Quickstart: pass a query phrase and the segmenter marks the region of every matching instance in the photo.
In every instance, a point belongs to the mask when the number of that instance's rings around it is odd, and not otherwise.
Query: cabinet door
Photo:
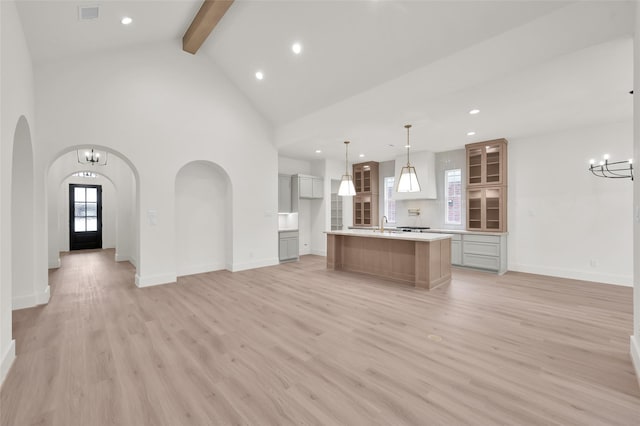
[[[472,187],[478,185],[506,185],[506,141],[502,139],[467,145],[467,185]]]
[[[354,221],[354,226],[362,226],[363,224],[363,207],[362,196],[358,196],[354,197],[354,216],[353,223]]]
[[[288,259],[288,239],[280,238],[279,241],[279,260],[284,260]]]
[[[498,232],[504,229],[503,193],[504,189],[503,187],[498,187],[494,188],[484,188],[485,230],[490,231],[494,231]]]
[[[504,207],[505,187],[487,187],[467,190],[467,229],[477,231],[483,231],[502,232],[506,231],[506,213]]]
[[[313,198],[313,190],[312,177],[300,176],[299,179],[299,198]]]
[[[353,173],[354,185],[356,193],[360,193],[363,192],[363,173],[362,165],[354,165],[353,168]]]
[[[299,249],[298,238],[294,237],[292,238],[287,239],[287,253],[288,259],[294,259],[298,257],[299,253]]]
[[[321,178],[313,178],[312,181],[312,188],[313,198],[323,198],[323,194],[324,180]]]
[[[491,185],[502,185],[504,178],[504,149],[505,145],[502,143],[490,143],[485,146],[484,151],[485,158],[484,159],[485,166],[484,175],[484,183]]]
[[[451,244],[451,263],[454,265],[461,265],[462,263],[462,246],[461,241],[452,241]]]
[[[482,166],[483,162],[483,151],[482,147],[467,148],[467,168],[468,184],[469,186],[483,184],[482,174],[483,176],[483,170]]]
[[[287,175],[279,175],[278,180],[278,211],[285,213],[291,212],[291,200],[292,196],[291,191],[291,177]]]
[[[479,231],[483,229],[483,193],[483,189],[469,189],[467,192],[467,229],[472,230]]]

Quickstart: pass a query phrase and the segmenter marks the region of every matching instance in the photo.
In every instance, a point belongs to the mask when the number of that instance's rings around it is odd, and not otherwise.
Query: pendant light
[[[338,192],[338,196],[352,196],[356,195],[356,193],[352,175],[349,173],[348,152],[348,147],[349,141],[345,141],[345,152],[346,152],[345,156],[346,160],[345,167],[345,174],[342,176]]]
[[[410,149],[409,136],[409,130],[412,126],[408,124],[404,126],[407,130],[407,142],[406,146],[407,150],[407,165],[402,168],[399,178],[397,188],[397,192],[419,192],[421,191],[416,172],[415,167],[411,166],[410,162],[409,153]]]

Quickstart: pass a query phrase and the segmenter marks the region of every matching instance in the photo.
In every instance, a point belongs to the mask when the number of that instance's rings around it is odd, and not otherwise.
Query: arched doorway
[[[107,197],[103,203],[103,226],[107,227],[103,236],[104,248],[115,248],[115,261],[129,261],[137,269],[139,257],[138,190],[139,185],[138,173],[132,163],[121,154],[108,148],[97,146],[76,146],[67,148],[52,161],[47,172],[47,210],[49,234],[48,238],[49,268],[59,267],[59,252],[69,250],[69,225],[68,184],[73,182],[87,184],[94,183],[103,185],[103,196]],[[107,165],[89,166],[78,163],[78,152],[84,152],[86,148],[93,148],[107,154],[109,159]],[[96,174],[96,178],[76,176],[80,171]]]
[[[177,275],[181,276],[230,268],[232,257],[232,215],[231,184],[228,174],[219,166],[209,161],[194,161],[183,166],[176,175],[175,186],[176,249],[177,257],[176,261]]]

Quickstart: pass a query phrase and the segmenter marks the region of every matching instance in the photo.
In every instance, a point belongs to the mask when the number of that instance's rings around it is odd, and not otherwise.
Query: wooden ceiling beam
[[[235,0],[205,0],[188,29],[183,37],[183,50],[192,54],[195,54]]]

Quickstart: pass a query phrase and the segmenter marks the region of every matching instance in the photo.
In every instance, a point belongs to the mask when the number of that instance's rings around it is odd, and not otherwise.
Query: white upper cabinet
[[[421,192],[401,193],[396,191],[398,181],[402,167],[407,164],[407,158],[406,154],[395,158],[395,175],[394,199],[399,200],[437,199],[435,168],[435,153],[428,151],[410,152],[410,159],[411,165],[415,167],[419,183],[421,188]]]

